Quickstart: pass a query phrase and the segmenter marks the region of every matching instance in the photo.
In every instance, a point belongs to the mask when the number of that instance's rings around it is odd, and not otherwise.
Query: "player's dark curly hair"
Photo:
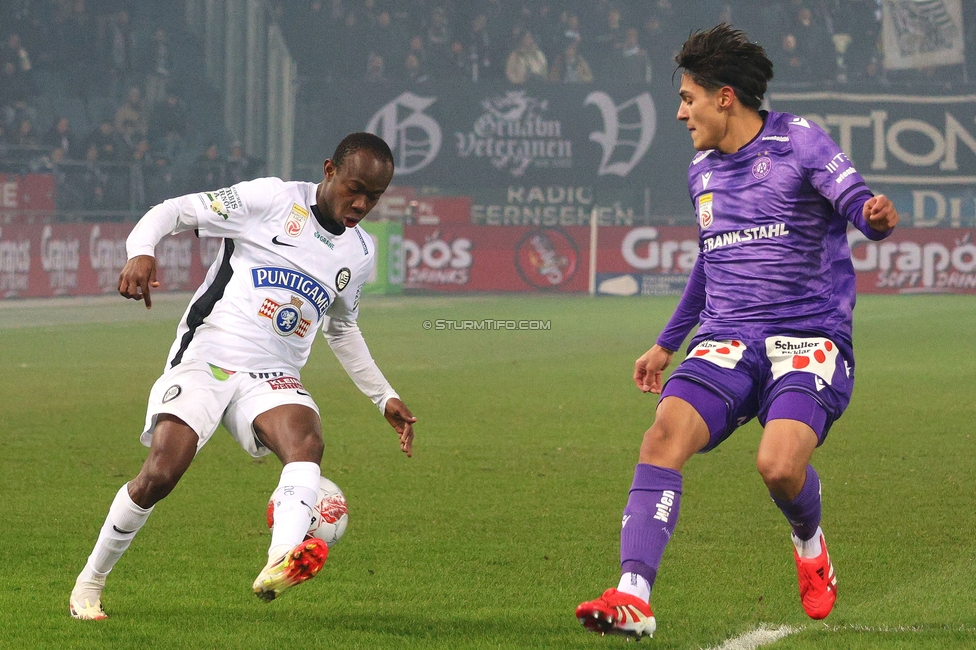
[[[735,29],[725,22],[707,31],[697,31],[691,35],[675,58],[678,68],[689,75],[696,83],[709,90],[715,90],[730,85],[738,98],[745,106],[759,110],[767,87],[767,82],[773,78],[773,65],[760,45],[750,42],[744,32]]]
[[[369,152],[377,158],[389,162],[392,167],[394,163],[393,155],[389,146],[383,139],[371,133],[365,132],[356,132],[348,135],[338,144],[331,159],[336,168],[340,168],[344,160],[348,155],[361,150]]]

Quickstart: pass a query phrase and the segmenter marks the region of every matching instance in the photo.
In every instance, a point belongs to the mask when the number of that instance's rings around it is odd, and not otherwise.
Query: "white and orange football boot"
[[[656,621],[649,604],[636,596],[612,588],[605,591],[600,598],[582,603],[576,608],[576,617],[587,630],[602,634],[617,634],[639,639],[644,636],[652,637],[656,629]]]
[[[826,617],[831,611],[836,600],[837,579],[830,559],[822,532],[817,531],[820,536],[821,552],[817,558],[801,558],[794,547],[794,553],[797,569],[800,595],[803,608],[809,617],[816,620],[820,620]]]
[[[268,562],[253,584],[253,592],[261,599],[268,602],[275,599],[288,589],[312,578],[321,570],[328,556],[328,548],[325,542],[316,538],[311,538],[305,540],[284,555]]]
[[[69,597],[69,612],[73,618],[81,620],[102,620],[108,618],[100,602],[100,597],[105,585],[105,575],[100,578],[94,576],[90,579],[83,581],[80,575]]]

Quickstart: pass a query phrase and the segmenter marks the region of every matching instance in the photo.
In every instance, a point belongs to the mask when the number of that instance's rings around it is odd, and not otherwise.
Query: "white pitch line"
[[[769,628],[762,624],[760,627],[756,629],[736,637],[729,639],[719,647],[706,649],[709,650],[754,650],[758,647],[772,643],[789,635],[801,629],[788,626],[782,626],[774,628]]]

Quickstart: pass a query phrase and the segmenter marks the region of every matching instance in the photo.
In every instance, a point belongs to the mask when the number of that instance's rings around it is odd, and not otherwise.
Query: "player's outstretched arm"
[[[160,286],[156,279],[156,270],[155,247],[165,235],[199,227],[199,221],[192,209],[183,210],[180,206],[195,206],[192,195],[167,200],[150,208],[144,216],[136,223],[126,240],[127,261],[120,274],[119,283],[119,293],[129,299],[144,300],[147,308],[151,308],[151,290]]]
[[[144,300],[147,309],[151,309],[151,290],[161,286],[156,279],[156,259],[149,255],[138,255],[128,260],[120,273],[118,292],[127,299]]]
[[[395,430],[399,436],[401,449],[408,457],[412,457],[412,444],[414,437],[413,424],[418,420],[400,399],[396,398],[391,398],[386,402],[384,415],[386,419]]]
[[[637,386],[642,392],[660,394],[663,386],[662,381],[663,370],[668,366],[675,351],[667,350],[659,345],[655,345],[636,361],[633,379]]]
[[[899,221],[899,216],[890,199],[881,193],[872,197],[865,202],[862,210],[864,219],[871,228],[880,232],[885,232],[895,227]]]

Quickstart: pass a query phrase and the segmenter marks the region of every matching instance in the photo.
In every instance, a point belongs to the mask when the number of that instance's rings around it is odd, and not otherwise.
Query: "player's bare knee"
[[[642,447],[659,450],[667,448],[673,444],[677,433],[670,427],[659,419],[645,432]]]
[[[640,451],[640,462],[679,470],[687,459],[686,455],[683,451],[684,444],[681,433],[674,427],[659,419],[645,432]]]
[[[799,486],[802,487],[802,481],[789,459],[781,459],[761,454],[757,457],[756,466],[763,481],[771,493],[778,495],[789,495],[796,491],[795,487],[799,479]]]
[[[320,463],[324,452],[324,442],[320,433],[316,432],[309,432],[304,437],[302,447],[307,460],[314,462]]]
[[[789,476],[781,473],[765,473],[760,470],[760,474],[764,483],[769,491],[774,494],[782,494],[788,491],[790,480]]]
[[[129,483],[129,494],[134,503],[144,508],[151,507],[171,493],[182,476],[182,472],[175,471],[157,467],[153,468],[144,467],[138,476]]]
[[[324,452],[324,444],[321,434],[316,430],[308,430],[301,433],[291,435],[285,440],[280,440],[277,448],[271,447],[284,465],[292,462],[311,462],[320,463]]]

